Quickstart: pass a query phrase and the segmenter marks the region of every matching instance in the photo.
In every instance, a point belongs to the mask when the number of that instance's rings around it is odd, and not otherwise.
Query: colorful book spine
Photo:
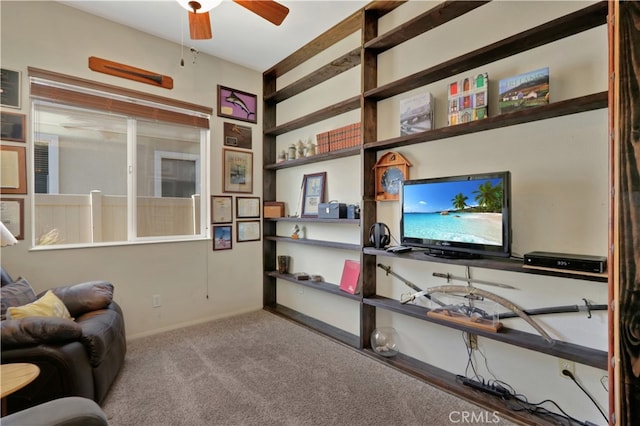
[[[482,119],[488,117],[488,90],[489,82],[487,73],[480,73],[449,84],[448,93],[448,125],[454,125]]]

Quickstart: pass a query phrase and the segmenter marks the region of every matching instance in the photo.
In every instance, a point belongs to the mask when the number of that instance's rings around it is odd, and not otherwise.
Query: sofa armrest
[[[71,320],[54,317],[27,317],[19,319],[1,321],[0,326],[0,334],[3,350],[39,345],[40,344],[63,344],[72,341],[80,341],[82,334],[82,329],[80,325]]]
[[[119,339],[123,339],[125,335],[124,320],[121,310],[116,302],[112,302],[107,308],[86,313],[76,319],[77,324],[82,328],[82,335],[81,340],[86,349],[89,359],[90,364],[95,367],[101,363],[108,352],[110,347]]]
[[[60,298],[67,308],[72,317],[77,317],[85,313],[106,308],[113,300],[113,294],[114,288],[111,283],[104,281],[90,281],[74,285],[59,287],[52,289],[53,293]]]
[[[44,403],[21,411],[2,418],[2,424],[6,426],[17,425],[22,425],[43,426],[47,425],[68,426],[104,426],[108,425],[106,414],[102,410],[98,404],[91,399],[78,397],[66,397]]]

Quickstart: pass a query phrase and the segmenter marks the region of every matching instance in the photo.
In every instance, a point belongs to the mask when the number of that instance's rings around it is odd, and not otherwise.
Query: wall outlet
[[[161,302],[160,295],[153,295],[152,298],[152,307],[156,308],[161,306]]]
[[[572,361],[570,361],[562,359],[558,359],[559,372],[560,376],[566,379],[571,379],[570,377],[562,373],[565,370],[569,371],[575,378],[575,363]]]

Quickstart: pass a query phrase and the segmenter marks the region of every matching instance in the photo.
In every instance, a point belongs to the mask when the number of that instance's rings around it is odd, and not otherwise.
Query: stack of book
[[[359,145],[360,143],[360,122],[357,122],[329,131],[329,151],[335,151]]]

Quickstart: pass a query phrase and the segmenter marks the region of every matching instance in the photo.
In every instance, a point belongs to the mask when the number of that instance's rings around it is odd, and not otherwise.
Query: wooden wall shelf
[[[359,337],[343,330],[321,321],[303,314],[294,310],[279,304],[277,304],[264,306],[264,310],[275,314],[293,321],[308,328],[313,331],[322,333],[322,334],[339,342],[355,348],[360,348],[360,341]]]
[[[445,321],[438,318],[427,316],[428,308],[410,304],[402,304],[398,301],[380,296],[363,298],[363,303],[429,322],[471,333],[494,340],[576,362],[582,364],[605,370],[608,368],[608,352],[561,341],[554,341],[550,343],[539,335],[503,327],[499,333],[490,332],[456,323]]]
[[[364,150],[375,150],[390,149],[418,143],[427,142],[484,131],[542,120],[599,109],[607,108],[608,92],[601,92],[567,100],[555,102],[535,108],[492,116],[485,119],[440,128],[418,133],[365,144]]]
[[[561,39],[601,25],[606,24],[607,10],[607,2],[599,2],[594,5],[494,43],[453,59],[387,84],[369,90],[364,93],[365,98],[379,101],[452,76],[514,55]]]
[[[290,160],[278,163],[268,164],[263,167],[267,170],[277,170],[320,162],[352,156],[360,155],[361,146],[357,146],[348,148],[340,150],[332,151],[325,153],[317,154],[313,156],[294,160]]]
[[[299,280],[292,274],[280,274],[274,271],[266,273],[270,276],[279,279],[285,280],[300,285],[336,295],[360,302],[362,300],[362,296],[358,294],[351,294],[344,291],[340,290],[339,285],[322,281],[318,282],[307,280]]]
[[[360,219],[321,219],[317,218],[297,217],[282,217],[280,218],[268,218],[264,219],[265,221],[284,222],[292,222],[323,223],[334,223],[351,224],[360,225]]]
[[[264,135],[273,136],[281,135],[321,121],[360,108],[360,96],[358,95],[353,97],[332,105],[319,110],[307,115],[278,126],[264,130]]]
[[[460,259],[450,259],[426,255],[424,251],[418,250],[400,254],[391,253],[371,247],[363,247],[363,253],[368,255],[392,257],[437,263],[475,267],[487,269],[507,271],[528,274],[565,278],[569,278],[595,282],[606,283],[608,279],[606,275],[598,276],[583,274],[567,271],[534,269],[524,268],[522,260],[508,258]]]
[[[290,237],[274,236],[265,236],[265,240],[272,241],[307,245],[318,246],[338,249],[347,250],[354,250],[359,251],[361,250],[361,246],[357,244],[343,243],[331,241],[317,240],[302,238],[295,239]]]

